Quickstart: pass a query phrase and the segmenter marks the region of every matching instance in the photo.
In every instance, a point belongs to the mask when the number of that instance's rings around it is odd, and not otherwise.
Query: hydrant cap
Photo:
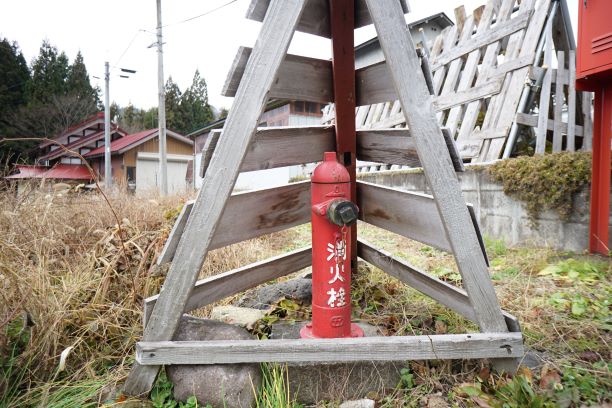
[[[346,183],[350,182],[350,175],[344,166],[337,161],[335,152],[324,152],[324,160],[315,169],[311,178],[311,182],[316,183]]]

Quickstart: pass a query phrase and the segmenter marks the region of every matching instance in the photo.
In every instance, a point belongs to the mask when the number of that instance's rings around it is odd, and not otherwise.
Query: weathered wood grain
[[[592,106],[593,94],[590,92],[583,92],[582,113],[583,113],[584,121],[583,143],[582,150],[585,151],[592,151],[593,141],[593,127],[592,110]],[[578,134],[578,126],[575,133]]]
[[[484,332],[505,332],[507,328],[493,287],[485,260],[456,176],[431,102],[432,98],[425,85],[417,56],[413,51],[413,42],[398,5],[392,0],[366,0],[379,37],[380,43],[408,125],[412,132],[419,157],[429,185],[433,193],[440,217],[470,300],[474,308],[477,322]]]
[[[534,127],[534,128],[538,126],[538,115],[534,115],[523,113],[516,113],[516,122],[523,125]],[[575,136],[583,136],[584,132],[583,126],[575,125]],[[548,119],[547,130],[553,131],[555,124],[553,119]],[[561,123],[560,129],[563,134],[568,132],[568,123]]]
[[[329,10],[328,0],[308,0],[306,9],[303,14],[297,26],[297,30],[303,32],[328,38],[331,38]],[[251,0],[246,17],[256,21],[263,21],[271,0]],[[356,0],[355,7],[355,27],[358,28],[372,23],[364,0]],[[410,10],[407,0],[399,0],[404,13],[408,13]]]
[[[493,358],[522,357],[524,353],[523,341],[520,333],[472,333],[462,334],[349,338],[329,339],[316,339],[250,340],[183,342],[139,342],[136,346],[136,358],[139,363],[145,365],[227,364],[266,362],[338,362],[361,361],[403,361],[436,359],[470,359]]]
[[[461,46],[458,46],[445,51],[432,62],[432,69],[434,72],[441,67],[456,59],[461,57],[466,54],[500,40],[526,27],[529,18],[529,14],[520,14],[508,21],[501,23],[494,28],[486,32],[482,35],[473,38],[473,40]]]
[[[312,252],[310,247],[300,249],[265,260],[257,262],[197,281],[185,307],[184,314],[223,299],[272,280],[298,271],[311,265]],[[155,295],[144,300],[143,324],[146,328],[148,319],[159,296]]]
[[[239,171],[244,172],[310,163],[322,160],[324,151],[335,151],[334,126],[303,126],[301,127],[263,127],[258,129],[253,141],[249,147],[245,158]]]
[[[201,178],[204,178],[209,165],[213,154],[219,139],[222,133],[222,129],[215,129],[210,132],[208,137],[202,150],[201,156],[200,175]]]
[[[271,0],[263,25],[253,51],[246,66],[244,81],[240,85],[224,126],[224,136],[220,140],[186,226],[164,284],[163,289],[151,315],[143,336],[143,341],[158,341],[171,340],[205,259],[214,237],[240,169],[240,165],[255,133],[258,119],[263,112],[280,64],[284,58],[305,5],[305,0]],[[142,366],[136,363],[131,370],[124,387],[124,392],[129,395],[141,395],[150,391],[159,370],[158,366]]]
[[[569,50],[569,70],[568,93],[568,119],[567,142],[566,150],[571,152],[575,151],[576,121],[576,91],[575,87],[576,77],[576,65],[575,50]]]
[[[194,199],[189,201],[185,202],[175,222],[167,240],[157,260],[157,265],[161,265],[172,261],[177,247],[194,204]]]
[[[270,90],[270,98],[309,101],[326,103],[334,101],[333,93],[332,70],[331,61],[288,54],[280,66],[277,76]],[[222,93],[223,96],[234,97],[245,72],[246,65],[252,50],[246,47],[241,47],[226,80]]]
[[[547,68],[540,92],[538,121],[538,125],[536,131],[536,141],[535,154],[545,154],[547,134],[548,129],[547,128],[549,117],[549,110],[551,86],[551,78],[552,48],[552,37],[551,30],[547,28],[544,55],[544,67]]]
[[[375,247],[371,244],[363,239],[359,239],[358,244],[358,256],[367,262],[378,268],[438,302],[470,320],[475,322],[475,315],[471,304],[465,291],[424,272],[406,261],[394,257],[389,253],[381,249]],[[520,326],[517,319],[507,312],[503,312],[504,318],[510,332],[520,332]]]
[[[553,153],[562,151],[562,144],[563,140],[562,125],[565,125],[566,129],[568,125],[564,123],[562,118],[565,95],[564,90],[564,85],[562,81],[557,81],[555,87],[554,114],[554,124],[552,149]],[[558,61],[557,73],[559,77],[566,73],[565,64],[565,52],[561,50],[556,52]]]
[[[357,181],[357,204],[360,209],[359,219],[370,224],[448,252],[452,251],[451,246],[446,236],[444,226],[436,207],[436,202],[431,195],[415,193],[365,182]],[[479,229],[468,213],[469,224],[473,225],[476,235],[480,235]],[[476,236],[479,254],[483,253]]]

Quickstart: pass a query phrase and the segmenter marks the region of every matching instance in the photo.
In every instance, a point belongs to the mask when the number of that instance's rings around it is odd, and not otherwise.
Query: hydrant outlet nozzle
[[[341,227],[346,226],[351,226],[357,221],[358,217],[359,210],[357,206],[350,201],[343,199],[338,199],[331,202],[328,207],[326,213],[327,219],[332,223]]]

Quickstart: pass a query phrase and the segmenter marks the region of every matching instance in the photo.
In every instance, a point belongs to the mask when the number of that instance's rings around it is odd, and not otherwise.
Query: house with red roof
[[[116,140],[111,143],[111,168],[113,179],[117,184],[125,185],[130,189],[139,192],[157,188],[159,169],[159,130],[155,128],[128,135]],[[168,193],[176,193],[186,190],[190,185],[186,180],[187,171],[192,162],[194,155],[194,142],[189,138],[168,129],[166,133],[168,184]],[[95,171],[103,176],[104,170],[104,145],[83,155]]]

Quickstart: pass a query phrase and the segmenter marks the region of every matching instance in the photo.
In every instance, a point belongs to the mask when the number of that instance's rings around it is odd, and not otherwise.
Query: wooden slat
[[[154,308],[143,336],[143,341],[158,341],[171,340],[214,238],[234,185],[247,150],[256,131],[257,121],[263,112],[279,67],[286,53],[305,5],[305,0],[272,0],[254,49],[246,66],[244,81],[240,85],[224,126],[225,137],[220,140],[187,224],[164,284],[164,288]],[[142,366],[136,363],[133,367],[125,384],[124,392],[129,395],[140,395],[150,391],[159,370],[158,366]],[[265,228],[267,223],[264,218],[261,226]]]
[[[480,58],[480,48],[471,52],[468,56],[463,69],[461,73],[461,77],[457,89],[458,93],[464,91],[472,87],[474,78],[477,72],[478,65]],[[485,31],[489,30],[491,25],[496,6],[496,0],[488,0],[483,12],[483,14],[478,24],[476,35],[482,35]],[[463,110],[461,105],[451,108],[446,122],[446,126],[454,137],[462,115]]]
[[[544,154],[545,152],[547,135],[547,128],[549,116],[549,109],[551,86],[551,74],[550,70],[552,61],[552,41],[551,30],[547,30],[546,35],[544,55],[544,65],[547,69],[542,85],[538,107],[539,111],[538,118],[538,125],[536,131],[536,141],[535,154]]]
[[[463,63],[463,62],[460,58],[449,63],[445,80],[439,96],[444,96],[455,92],[456,86]],[[474,28],[474,26],[477,22],[476,17],[480,18],[481,12],[477,10],[464,21],[464,22],[461,34],[457,46],[459,47],[464,45],[472,40],[472,35]],[[465,11],[463,5],[458,8],[461,14],[463,14],[465,19]]]
[[[329,10],[328,0],[308,0],[306,9],[303,14],[297,26],[297,30],[303,32],[328,38],[332,37],[331,36]],[[271,0],[251,0],[246,17],[256,21],[263,21]],[[355,4],[355,27],[358,28],[372,23],[364,0],[357,0]],[[408,13],[410,10],[407,0],[399,0],[404,13]]]
[[[511,127],[524,87],[529,68],[525,67],[507,74],[502,90],[502,98],[497,98],[495,110],[487,127]],[[520,6],[519,13],[526,13],[532,15],[526,30],[520,32],[513,35],[509,40],[516,40],[512,54],[521,57],[535,53],[550,7],[550,0],[542,0],[538,2],[538,8],[533,12],[535,5],[535,0],[523,0]],[[492,139],[487,149],[482,151],[478,161],[489,161],[496,160],[501,156],[506,139]]]
[[[239,340],[186,342],[139,342],[136,346],[136,359],[140,364],[149,365],[229,364],[267,362],[339,362],[362,361],[402,361],[436,359],[468,359],[522,357],[524,353],[523,339],[520,333],[472,333],[464,334],[348,338],[324,339]]]
[[[324,151],[335,151],[334,126],[304,126],[302,127],[263,127],[258,129],[254,139],[249,148],[240,169],[241,172],[268,169],[310,163],[322,160]]]
[[[575,152],[576,119],[576,91],[575,87],[576,77],[576,65],[575,50],[569,50],[569,70],[568,93],[568,119],[567,142],[567,151]]]
[[[215,129],[210,132],[208,137],[202,150],[201,156],[200,175],[201,178],[204,178],[209,165],[213,154],[221,134],[223,130],[219,129]]]
[[[458,25],[453,25],[444,37],[443,42],[443,53],[453,48],[455,45],[459,31],[458,30]],[[434,72],[433,77],[434,93],[433,91],[434,96],[439,94],[446,74],[446,66],[442,66]],[[434,71],[431,62],[437,58],[433,55],[430,61],[430,68],[432,72]]]
[[[197,281],[185,307],[184,314],[218,301],[269,281],[298,271],[311,265],[312,252],[310,247],[300,249],[265,260],[254,263]],[[160,295],[154,295],[144,300],[143,325],[146,327],[149,316]]]
[[[210,245],[209,249],[215,249],[270,233],[279,231],[309,222],[310,218],[310,180],[278,187],[234,194],[230,197]]]
[[[534,128],[538,126],[538,116],[524,113],[516,113],[516,122],[523,125],[528,126],[534,127]],[[583,126],[575,125],[575,136],[583,136],[584,129]],[[553,131],[555,123],[552,119],[548,119],[547,130]],[[562,134],[567,134],[568,130],[568,124],[562,123],[560,130]]]
[[[161,265],[172,261],[177,247],[194,204],[194,200],[191,200],[184,203],[184,204],[164,246],[157,260],[157,265]]]
[[[451,251],[451,247],[444,231],[444,227],[434,199],[431,195],[415,193],[365,182],[357,181],[358,200],[357,204],[360,209],[359,219],[370,224],[387,230],[445,251]],[[469,215],[469,224],[473,225],[477,236],[477,242],[482,239],[476,220]],[[478,250],[486,261],[486,254],[483,247],[479,245]],[[465,207],[471,207],[470,203]]]
[[[486,46],[502,39],[526,27],[529,18],[529,14],[520,14],[506,22],[501,23],[481,36],[474,37],[471,41],[462,46],[455,47],[445,51],[432,62],[432,69],[434,72],[443,66],[456,59],[475,50]]]
[[[499,77],[497,78],[491,78],[489,81],[465,90],[441,96],[434,99],[434,109],[438,112],[478,100],[500,93],[503,77]]]
[[[424,272],[405,261],[394,257],[389,253],[381,249],[375,247],[365,240],[360,239],[358,242],[358,255],[362,259],[422,293],[426,295],[461,315],[471,321],[475,321],[475,315],[471,304],[465,291]],[[507,312],[502,312],[510,332],[520,332],[520,326],[517,319]]]
[[[505,75],[505,74],[525,67],[530,66],[534,63],[535,54],[531,53],[517,58],[512,59],[499,65],[491,71],[491,76],[495,77],[498,76]]]
[[[419,167],[420,165],[414,142],[409,130],[405,128],[397,129],[378,129],[367,130],[361,129],[357,131],[357,159],[364,161]]]
[[[565,98],[563,82],[558,80],[555,87],[554,114],[554,122],[552,152],[562,152],[562,144],[563,138],[562,129],[562,125],[568,126],[563,122],[562,117],[564,101]],[[565,64],[565,53],[561,50],[557,52],[558,63],[557,74],[560,78],[566,71],[564,66]]]
[[[466,289],[476,314],[476,319],[482,331],[490,332],[505,332],[507,328],[490,277],[485,258],[482,254],[476,231],[467,208],[456,176],[431,102],[432,98],[427,89],[421,73],[416,53],[412,52],[413,42],[399,7],[393,0],[366,0],[368,5],[391,76],[408,125],[412,132],[420,159],[429,185],[433,193],[440,217]]]
[[[463,155],[470,151],[474,151],[474,149],[467,149],[466,144],[469,139],[473,145],[473,132],[479,116],[483,102],[482,100],[477,100],[467,105],[465,111],[457,138],[458,145],[463,157],[472,157],[469,155]],[[498,56],[501,45],[499,41],[488,45],[482,59],[480,70],[476,79],[475,86],[479,85],[487,81],[497,63]],[[514,0],[503,0],[496,17],[499,24],[503,23],[509,19],[513,10]],[[478,147],[480,153],[481,141],[477,141]],[[476,49],[473,53],[478,53]],[[477,58],[479,61],[480,54]]]
[[[384,102],[398,100],[385,61],[356,70],[356,82],[357,104],[361,106]],[[467,103],[484,98],[499,92],[503,77],[498,77],[489,79],[489,80],[469,89],[440,96],[434,98],[434,106],[437,111],[441,111],[459,105]]]
[[[287,54],[278,71],[277,78],[272,85],[269,96],[271,98],[308,101],[327,103],[334,100],[333,94],[332,69],[331,61]],[[222,96],[235,97],[239,85],[245,72],[245,68],[252,50],[246,47],[241,47],[229,73],[222,91]]]

